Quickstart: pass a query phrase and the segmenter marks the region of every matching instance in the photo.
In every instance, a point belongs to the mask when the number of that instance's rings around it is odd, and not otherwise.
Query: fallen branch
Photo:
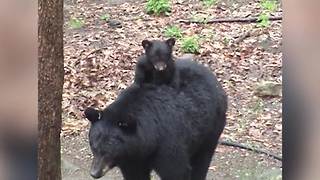
[[[194,23],[201,24],[205,24],[222,23],[232,23],[236,22],[243,23],[252,23],[259,22],[259,18],[257,17],[250,17],[246,18],[228,18],[214,19],[206,21],[202,21],[186,20],[180,20],[177,22],[188,24]],[[270,22],[271,21],[275,21],[282,20],[282,17],[269,17]]]
[[[238,44],[247,38],[249,38],[251,35],[251,30],[247,31],[247,32],[243,34],[234,41],[234,44]]]
[[[279,156],[275,154],[268,152],[264,150],[251,147],[241,144],[235,142],[223,141],[219,141],[219,144],[222,145],[228,146],[235,147],[239,148],[244,149],[255,152],[256,153],[264,154],[277,160],[282,161],[282,157]]]
[[[84,59],[86,59],[91,55],[97,52],[104,50],[104,49],[108,49],[109,45],[108,47],[104,47],[93,50],[89,53],[86,55]]]

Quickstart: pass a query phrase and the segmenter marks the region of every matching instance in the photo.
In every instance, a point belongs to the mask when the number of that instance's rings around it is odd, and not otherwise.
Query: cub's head
[[[157,71],[161,71],[165,70],[170,63],[172,63],[172,50],[175,43],[175,39],[174,38],[170,38],[170,39],[164,41],[156,40],[151,40],[153,41],[148,40],[144,40],[142,41],[142,45],[145,50],[145,55],[146,53],[147,58],[151,63],[153,66]]]

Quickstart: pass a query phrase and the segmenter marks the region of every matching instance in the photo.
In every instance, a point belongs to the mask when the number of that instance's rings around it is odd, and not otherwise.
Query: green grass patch
[[[170,7],[169,0],[148,0],[147,2],[146,9],[147,13],[152,14],[160,15],[161,14],[169,15],[170,9],[171,9]]]
[[[170,37],[179,39],[182,38],[183,34],[181,29],[179,27],[175,26],[169,26],[171,27],[167,27],[164,32],[165,37]]]
[[[110,15],[108,14],[104,14],[100,16],[100,20],[107,21],[110,19]]]
[[[69,25],[72,29],[78,29],[83,27],[84,23],[84,21],[80,19],[76,18],[72,18],[71,20],[70,18]]]
[[[258,99],[257,100],[254,104],[253,103],[252,110],[254,113],[258,113],[259,114],[263,112],[264,106],[263,102],[260,98]]]
[[[217,0],[202,0],[203,4],[207,7],[210,7],[216,4],[217,2]]]
[[[275,0],[262,0],[260,3],[260,5],[263,9],[268,11],[271,12],[275,12],[277,8],[277,4]]]
[[[199,38],[196,36],[192,36],[190,37],[186,37],[182,39],[181,48],[184,53],[192,53],[194,54],[199,53],[200,46],[199,43]]]
[[[261,0],[260,2],[260,6],[262,10],[262,11],[259,16],[258,23],[258,27],[266,27],[270,26],[270,19],[269,21],[270,15],[271,13],[276,11],[278,7],[277,2],[274,0]]]

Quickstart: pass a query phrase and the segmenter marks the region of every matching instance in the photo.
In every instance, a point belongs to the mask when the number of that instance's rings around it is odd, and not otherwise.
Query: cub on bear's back
[[[206,173],[213,154],[225,124],[226,110],[226,97],[223,90],[213,74],[206,68],[194,62],[180,61],[177,65],[177,70],[181,74],[182,80],[185,84],[179,91],[172,87],[164,85],[154,85],[139,87],[134,84],[122,92],[119,96],[112,104],[102,111],[96,111],[90,110],[87,117],[91,122],[89,137],[90,146],[94,156],[93,164],[91,170],[91,175],[96,178],[103,176],[108,170],[116,166],[119,167],[123,175],[125,180],[150,180],[150,174],[151,170],[155,170],[162,179],[171,180],[205,180]]]
[[[171,85],[175,86],[175,82],[173,80],[175,73],[175,64],[172,55],[172,50],[175,43],[175,38],[171,38],[165,41],[157,40],[151,40],[153,41],[145,40],[142,41],[142,45],[145,51],[145,53],[139,57],[136,67],[135,72],[134,83],[140,86],[146,84],[150,84],[163,85],[161,84]]]

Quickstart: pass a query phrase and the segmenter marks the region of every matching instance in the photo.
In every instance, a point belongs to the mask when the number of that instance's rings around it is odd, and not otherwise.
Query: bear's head
[[[91,176],[95,178],[99,178],[103,176],[109,170],[118,165],[119,161],[129,153],[128,150],[133,151],[129,144],[133,144],[136,128],[136,124],[134,120],[128,118],[128,116],[124,113],[114,112],[112,108],[107,108],[102,111],[89,107],[84,112],[85,117],[91,122],[91,125],[89,133],[89,141],[91,150],[93,154],[93,160],[90,172]]]
[[[173,38],[171,38],[165,41],[155,40],[149,41],[151,40],[144,40],[142,41],[142,45],[145,50],[146,58],[147,56],[148,61],[150,61],[154,68],[158,71],[162,71],[166,69],[168,65],[172,63],[173,62],[172,57],[172,50],[175,43],[175,39]]]

